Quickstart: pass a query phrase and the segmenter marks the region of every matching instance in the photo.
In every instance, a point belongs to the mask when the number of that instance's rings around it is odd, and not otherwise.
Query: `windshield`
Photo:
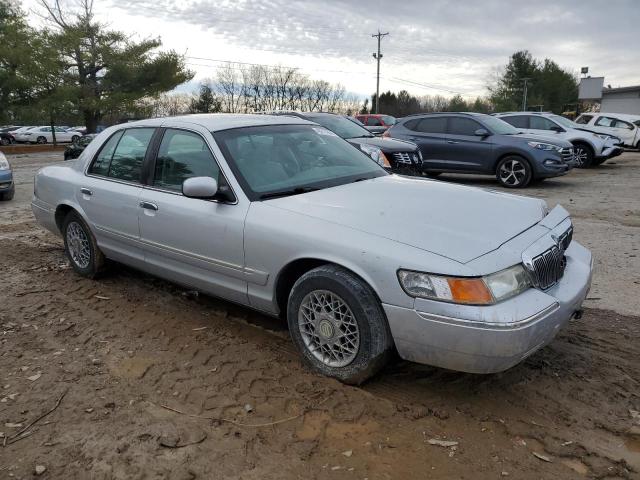
[[[306,117],[312,121],[317,123],[327,128],[342,138],[372,137],[373,136],[366,128],[362,127],[342,116],[330,114],[320,115],[315,115],[311,114]]]
[[[566,128],[577,128],[580,126],[579,125],[572,121],[566,118],[559,115],[550,115],[550,118],[561,125],[562,126]]]
[[[510,124],[498,118],[489,115],[485,115],[479,118],[489,130],[496,134],[508,135],[512,135],[520,133],[519,130],[514,127]]]
[[[269,197],[279,193],[288,194],[301,193],[305,190],[325,188],[386,175],[386,171],[368,156],[325,128],[309,125],[271,125],[266,126],[238,128],[212,133],[215,139],[226,157],[231,168],[246,194],[252,201]]]

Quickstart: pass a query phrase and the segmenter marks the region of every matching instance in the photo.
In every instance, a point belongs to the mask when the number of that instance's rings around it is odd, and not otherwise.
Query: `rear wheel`
[[[73,135],[71,139],[72,143],[74,143],[74,144],[78,141],[80,137],[77,135]]]
[[[532,178],[532,170],[530,164],[523,158],[515,155],[511,155],[504,158],[498,163],[496,171],[496,177],[502,186],[509,188],[522,188],[527,186],[530,182]]]
[[[39,144],[45,144],[47,143],[47,139],[43,136],[38,136],[36,142]]]
[[[0,144],[4,146],[8,145],[12,142],[7,138],[3,137],[1,138],[0,139]]]
[[[64,220],[62,230],[64,240],[65,252],[74,270],[81,275],[90,278],[94,278],[103,270],[105,263],[105,257],[98,247],[94,236],[89,228],[80,215],[73,211],[68,213]]]
[[[287,314],[288,325],[293,342],[307,364],[320,373],[350,384],[360,384],[378,372],[388,360],[393,344],[391,335],[384,312],[379,301],[369,286],[354,274],[340,267],[332,265],[324,265],[306,273],[296,281],[289,296]]]
[[[7,201],[9,201],[13,199],[15,194],[15,190],[13,188],[12,190],[0,194],[0,200]]]
[[[594,153],[592,149],[587,145],[582,143],[574,144],[574,157],[576,165],[576,168],[587,168],[593,165],[594,159]]]

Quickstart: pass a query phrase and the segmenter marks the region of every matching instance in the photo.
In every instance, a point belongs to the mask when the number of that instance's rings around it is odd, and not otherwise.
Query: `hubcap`
[[[76,222],[71,222],[68,226],[66,236],[69,254],[73,262],[80,268],[87,268],[89,264],[91,255],[89,241],[82,227]]]
[[[524,180],[526,176],[526,170],[524,165],[519,161],[515,159],[506,161],[502,164],[499,171],[499,175],[502,182],[507,185],[514,186],[521,184]]]
[[[574,156],[576,165],[578,166],[582,166],[584,165],[588,155],[586,150],[584,148],[578,147],[575,151]]]
[[[344,300],[334,293],[324,290],[315,290],[305,296],[299,309],[298,316],[298,325],[305,346],[313,356],[324,364],[331,367],[343,367],[349,365],[356,357],[359,347],[359,329],[353,313]]]

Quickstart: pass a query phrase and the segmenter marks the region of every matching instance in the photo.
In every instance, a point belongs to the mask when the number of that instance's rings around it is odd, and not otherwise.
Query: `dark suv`
[[[422,173],[422,160],[418,147],[413,142],[376,137],[356,121],[347,117],[332,113],[318,112],[274,112],[270,114],[294,116],[317,123],[338,135],[368,155],[385,168],[399,174],[412,175]]]
[[[565,175],[573,166],[573,145],[567,141],[537,136],[526,136],[507,123],[489,115],[473,113],[435,113],[409,116],[404,118],[386,132],[384,136],[411,141],[420,147],[423,158],[423,171],[430,176],[436,176],[444,172],[494,175],[503,186],[511,188],[526,187],[532,180]]]

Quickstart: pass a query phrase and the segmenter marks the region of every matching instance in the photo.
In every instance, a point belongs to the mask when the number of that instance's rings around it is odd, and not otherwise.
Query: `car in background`
[[[347,141],[365,153],[382,166],[396,173],[413,175],[422,173],[422,157],[420,151],[414,143],[400,140],[381,138],[373,135],[365,128],[351,118],[331,113],[315,112],[277,112],[276,115],[290,115],[309,120],[321,125]]]
[[[87,128],[84,126],[73,126],[75,127],[71,127],[67,128],[67,131],[74,131],[84,135],[87,133]]]
[[[6,127],[0,128],[0,134],[3,133],[9,135],[11,138],[11,143],[15,142],[14,132],[23,127],[20,126],[4,126]]]
[[[5,146],[12,144],[14,141],[13,137],[8,133],[1,131],[0,132],[0,145]]]
[[[519,130],[531,135],[542,135],[568,141],[574,146],[576,167],[583,168],[601,164],[607,160],[621,154],[623,150],[621,139],[615,136],[601,133],[591,130],[564,117],[551,113],[525,112],[512,112],[508,113],[496,113],[494,116],[510,124]]]
[[[619,137],[622,141],[624,146],[631,148],[636,148],[640,150],[640,116],[636,115],[609,113],[590,113],[582,113],[575,121],[578,124],[598,132]]]
[[[20,135],[24,142],[31,143],[44,144],[53,142],[53,131],[51,126],[39,126],[29,129]],[[56,142],[63,143],[73,142],[80,138],[81,134],[74,131],[67,131],[65,127],[55,127]]]
[[[23,126],[9,133],[14,138],[14,142],[19,143],[24,143],[26,142],[28,137],[24,137],[23,135],[30,130],[37,127],[34,126]]]
[[[573,164],[573,148],[570,143],[561,139],[552,140],[523,135],[510,125],[492,116],[478,113],[432,113],[413,115],[403,118],[386,132],[385,136],[410,141],[417,144],[422,152],[424,173],[433,177],[445,172],[495,175],[500,184],[508,188],[517,188],[526,187],[531,181],[564,175],[569,172]]]
[[[379,135],[383,133],[397,122],[397,119],[393,116],[381,114],[356,114],[355,117],[358,120],[372,133]]]
[[[14,196],[15,192],[15,185],[11,165],[4,154],[0,151],[0,200],[12,200]]]
[[[88,134],[82,136],[76,141],[71,144],[65,148],[64,153],[64,160],[69,160],[78,158],[80,155],[96,136],[98,134]]]
[[[304,360],[318,372],[348,383],[360,384],[380,370],[396,351],[404,359],[454,370],[485,374],[506,370],[548,344],[580,309],[591,284],[593,255],[574,239],[570,214],[559,205],[550,210],[543,200],[418,178],[392,175],[333,132],[306,120],[290,116],[205,114],[145,120],[111,127],[97,137],[77,161],[45,166],[35,176],[32,210],[38,223],[63,238],[66,256],[76,274],[95,279],[109,259],[286,320],[292,340]]]

